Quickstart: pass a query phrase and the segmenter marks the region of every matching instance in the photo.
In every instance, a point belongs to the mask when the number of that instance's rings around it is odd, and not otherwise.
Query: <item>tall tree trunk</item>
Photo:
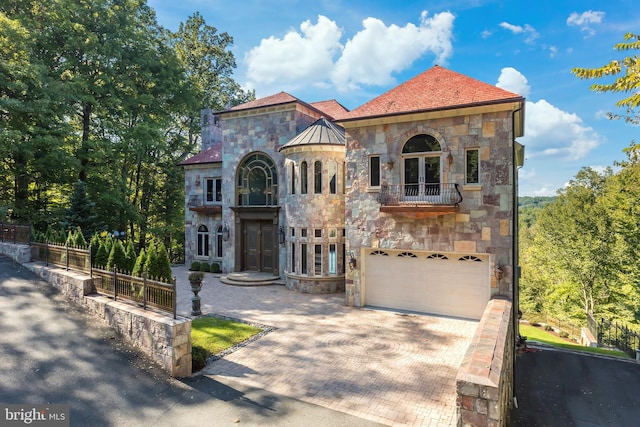
[[[83,105],[82,120],[82,129],[81,144],[77,153],[77,157],[80,161],[80,168],[78,178],[81,182],[86,182],[87,178],[87,168],[89,161],[89,150],[88,143],[90,135],[90,131],[91,117],[93,109],[93,106],[90,102]]]

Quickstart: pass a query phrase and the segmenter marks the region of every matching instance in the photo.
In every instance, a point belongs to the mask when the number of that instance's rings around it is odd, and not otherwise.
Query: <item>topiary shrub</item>
[[[198,346],[193,346],[191,354],[192,354],[192,372],[196,372],[202,369],[206,366],[206,362],[208,357],[208,353],[206,349]]]
[[[197,261],[193,261],[191,264],[190,269],[188,270],[193,271],[200,271],[200,269],[201,263]]]
[[[211,264],[210,269],[212,273],[219,273],[221,269],[220,268],[220,264],[215,262]]]
[[[200,266],[200,271],[203,272],[210,272],[210,265],[206,262],[202,262]]]

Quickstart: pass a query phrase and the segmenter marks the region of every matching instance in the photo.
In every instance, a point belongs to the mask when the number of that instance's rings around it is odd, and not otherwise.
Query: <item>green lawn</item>
[[[611,350],[601,348],[587,347],[577,344],[573,344],[553,334],[536,327],[526,324],[520,324],[519,327],[521,335],[525,336],[529,340],[545,343],[556,347],[573,350],[600,354],[618,357],[629,358],[623,351]]]
[[[244,323],[212,317],[201,317],[192,321],[192,329],[191,333],[192,347],[193,370],[196,371],[204,367],[205,361],[209,356],[217,354],[246,340],[262,331],[262,329]]]

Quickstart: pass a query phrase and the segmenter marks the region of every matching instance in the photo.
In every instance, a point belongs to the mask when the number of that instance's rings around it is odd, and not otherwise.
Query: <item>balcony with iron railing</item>
[[[189,197],[187,204],[189,210],[195,212],[212,215],[217,214],[221,214],[222,210],[221,202],[207,201],[204,194],[194,194]]]
[[[458,184],[437,184],[420,183],[414,184],[382,185],[377,201],[381,204],[380,211],[402,216],[417,218],[429,217],[455,213],[458,211],[458,206],[462,202],[463,198]]]

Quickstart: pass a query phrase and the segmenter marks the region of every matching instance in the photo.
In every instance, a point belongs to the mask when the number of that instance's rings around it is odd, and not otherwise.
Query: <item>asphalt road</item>
[[[518,356],[516,365],[515,390],[518,408],[512,410],[510,427],[634,427],[640,425],[640,365],[634,361],[624,361],[559,350],[542,349],[544,350],[524,353]]]
[[[84,314],[80,308],[63,297],[51,286],[20,265],[0,255],[0,404],[68,404],[70,408],[70,425],[75,426],[352,426],[373,426],[378,424],[342,413],[245,386],[240,382],[221,382],[199,375],[183,380],[172,379],[145,356],[126,343],[106,325]]]

